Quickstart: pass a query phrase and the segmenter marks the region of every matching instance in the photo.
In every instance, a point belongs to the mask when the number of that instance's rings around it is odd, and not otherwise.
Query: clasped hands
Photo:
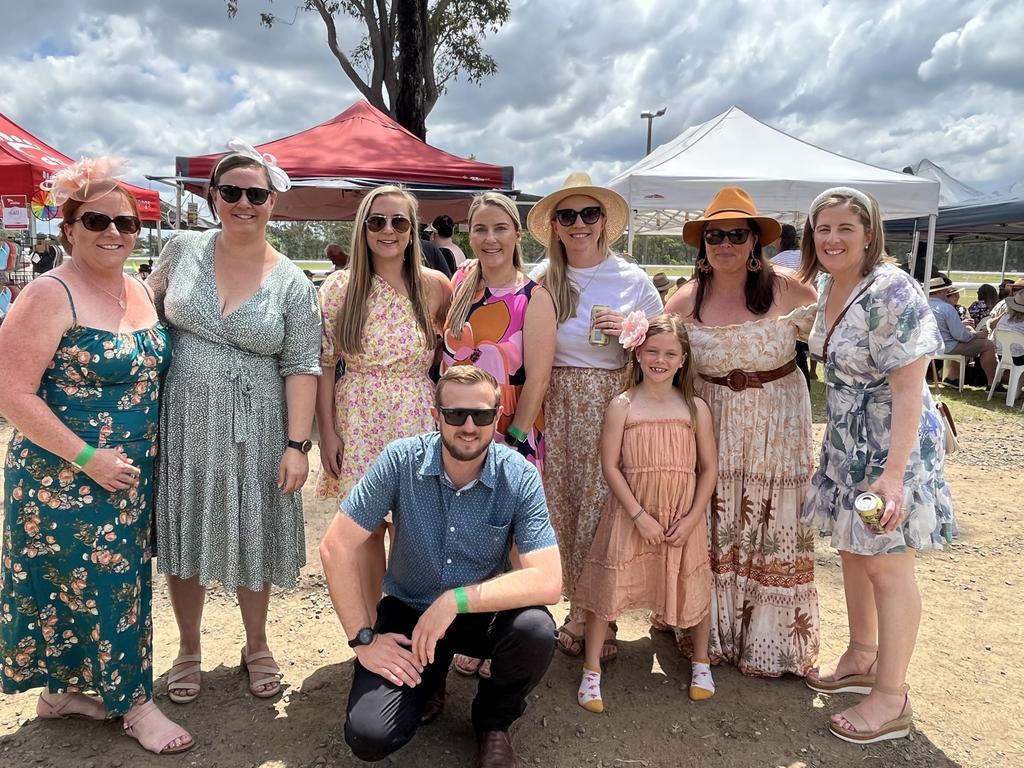
[[[689,536],[698,521],[697,515],[703,512],[692,510],[684,515],[677,513],[670,521],[667,528],[663,528],[648,512],[642,511],[633,521],[640,535],[647,544],[654,545],[666,542],[671,546],[681,546]]]

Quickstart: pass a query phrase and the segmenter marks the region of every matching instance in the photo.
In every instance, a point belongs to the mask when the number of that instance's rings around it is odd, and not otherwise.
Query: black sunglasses
[[[221,198],[227,203],[235,203],[239,201],[243,192],[244,192],[249,202],[254,205],[263,205],[268,199],[271,193],[269,189],[257,187],[241,188],[235,185],[230,185],[226,184],[217,186],[217,190]]]
[[[87,230],[94,232],[104,232],[112,222],[121,234],[135,234],[140,230],[141,224],[139,218],[129,215],[124,215],[112,217],[96,212],[87,212],[70,222],[80,221]]]
[[[486,426],[494,422],[498,408],[482,409],[454,408],[448,408],[440,407],[438,410],[442,415],[446,423],[451,426],[461,426],[465,424],[467,418],[472,417],[473,422],[476,426],[481,427]]]
[[[595,224],[600,218],[602,214],[602,210],[600,206],[588,206],[578,211],[573,209],[559,209],[555,211],[555,217],[559,224],[565,227],[572,226],[576,221],[578,216],[585,224],[590,225]]]
[[[374,214],[367,217],[365,221],[365,225],[368,230],[375,233],[383,230],[390,220],[393,231],[400,234],[408,232],[411,226],[411,220],[405,216],[399,215],[388,217],[382,214]]]
[[[731,244],[738,245],[746,242],[751,233],[751,229],[741,228],[726,231],[718,229],[708,229],[703,232],[703,236],[706,243],[710,245],[720,245],[727,237]]]

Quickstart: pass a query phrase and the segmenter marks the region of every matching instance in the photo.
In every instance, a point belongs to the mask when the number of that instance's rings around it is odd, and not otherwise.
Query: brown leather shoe
[[[443,684],[433,692],[429,697],[420,718],[420,725],[428,725],[434,722],[440,717],[444,710],[446,699],[446,688]]]
[[[517,763],[508,732],[500,730],[484,731],[478,736],[479,746],[473,768],[517,768]]]

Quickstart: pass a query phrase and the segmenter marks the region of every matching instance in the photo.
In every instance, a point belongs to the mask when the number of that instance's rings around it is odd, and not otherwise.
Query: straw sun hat
[[[1005,306],[1011,311],[1024,313],[1024,291],[1020,291],[1005,298]]]
[[[605,187],[593,185],[590,175],[584,172],[573,172],[565,180],[558,190],[544,197],[534,205],[529,214],[527,223],[529,231],[538,242],[546,246],[550,239],[552,221],[559,203],[566,198],[576,195],[583,195],[596,199],[601,206],[606,216],[605,232],[608,245],[615,242],[627,227],[629,215],[629,206],[621,195]]]
[[[939,292],[942,292],[951,287],[953,283],[945,276],[940,274],[931,278],[929,282],[928,289],[929,295]]]
[[[758,215],[756,207],[746,191],[738,187],[724,187],[716,193],[705,210],[704,217],[685,222],[683,229],[683,241],[694,248],[700,248],[701,235],[707,222],[718,220],[737,219],[750,219],[755,221],[759,229],[758,239],[762,246],[766,246],[776,241],[781,236],[781,224],[773,218]]]

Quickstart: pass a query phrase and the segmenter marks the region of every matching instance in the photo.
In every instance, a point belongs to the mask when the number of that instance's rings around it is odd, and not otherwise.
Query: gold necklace
[[[121,309],[126,309],[126,295],[123,272],[122,275],[120,296],[116,295],[104,289],[93,281],[91,281],[95,287],[115,301]],[[72,258],[71,260],[72,266],[82,277],[88,281],[89,279],[81,269],[77,266],[77,262]]]

